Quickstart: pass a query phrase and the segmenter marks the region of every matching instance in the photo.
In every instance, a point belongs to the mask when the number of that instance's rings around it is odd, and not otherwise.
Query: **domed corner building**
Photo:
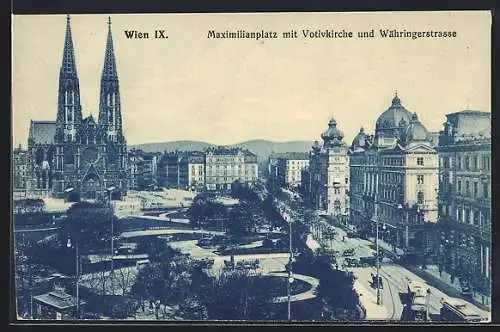
[[[84,199],[105,199],[109,197],[114,200],[119,199],[127,194],[127,146],[123,132],[119,84],[111,28],[111,19],[108,17],[108,30],[103,67],[101,77],[98,121],[91,115],[84,118],[81,105],[79,81],[72,38],[70,15],[66,19],[66,29],[62,61],[60,69],[57,112],[56,121],[43,121],[31,120],[28,141],[28,164],[27,195],[31,197],[53,197],[69,199],[75,195]]]
[[[324,211],[327,215],[336,216],[341,220],[345,221],[349,214],[349,197],[348,193],[349,185],[349,171],[348,148],[347,144],[343,141],[344,135],[337,127],[337,122],[333,118],[329,121],[327,130],[320,135],[323,141],[322,146],[317,140],[315,143],[310,154],[309,166],[307,179],[309,183],[305,184],[310,203],[315,209]]]
[[[376,122],[374,134],[370,135],[362,128],[353,140],[349,150],[350,180],[350,221],[360,233],[367,237],[376,236],[376,225],[377,219],[379,224],[379,238],[390,244],[393,250],[400,253],[432,256],[434,252],[435,236],[435,224],[438,218],[437,200],[438,192],[438,157],[434,140],[434,133],[429,133],[416,114],[408,111],[403,105],[396,93],[389,108],[380,115]]]

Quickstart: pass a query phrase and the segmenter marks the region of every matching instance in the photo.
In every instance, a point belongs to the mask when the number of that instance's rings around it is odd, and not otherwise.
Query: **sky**
[[[218,144],[231,144],[253,139],[266,139],[275,141],[318,140],[333,116],[349,145],[361,126],[371,133],[379,115],[389,107],[396,89],[404,107],[416,113],[429,131],[440,131],[446,114],[468,109],[490,112],[491,98],[490,13],[483,11],[459,12],[299,13],[237,14],[138,14],[112,15],[112,29],[119,78],[124,132],[128,144],[185,140],[198,140]],[[66,19],[65,15],[13,15],[13,89],[13,144],[26,146],[30,120],[56,120],[58,79],[63,51]],[[107,30],[107,15],[71,15],[71,20],[83,115],[98,115],[100,77],[103,65]],[[223,31],[276,31],[280,37],[283,31],[298,30],[298,39],[207,39],[208,30]],[[379,37],[378,29],[392,29],[418,31],[438,30],[457,31],[457,38],[386,39]],[[354,39],[305,39],[301,35],[303,29],[315,30],[353,31]],[[125,30],[135,30],[150,33],[150,39],[126,39]],[[375,30],[375,38],[357,38],[357,31]],[[167,30],[168,39],[153,39],[154,30]]]

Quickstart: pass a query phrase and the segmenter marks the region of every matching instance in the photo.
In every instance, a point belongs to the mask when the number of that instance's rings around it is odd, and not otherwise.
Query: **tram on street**
[[[408,290],[408,294],[410,314],[410,320],[417,321],[424,321],[428,320],[427,309],[428,302],[427,304],[427,299],[429,288],[426,284],[415,280],[409,280],[407,286]]]
[[[469,323],[487,321],[488,319],[484,317],[471,305],[465,301],[457,298],[451,298],[442,302],[442,307],[440,311],[440,318],[442,321],[453,322],[465,322]]]

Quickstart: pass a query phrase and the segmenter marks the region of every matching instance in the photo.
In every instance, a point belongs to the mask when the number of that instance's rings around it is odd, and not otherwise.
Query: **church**
[[[105,50],[104,64],[101,76],[99,112],[97,120],[91,115],[84,118],[80,99],[80,90],[71,30],[71,19],[69,14],[66,19],[66,31],[62,62],[60,69],[59,80],[57,114],[55,121],[39,121],[31,120],[28,141],[28,166],[27,195],[33,197],[43,197],[95,199],[104,199],[108,197],[119,199],[127,193],[127,147],[123,132],[119,84],[111,28],[111,19],[108,17],[108,32]]]

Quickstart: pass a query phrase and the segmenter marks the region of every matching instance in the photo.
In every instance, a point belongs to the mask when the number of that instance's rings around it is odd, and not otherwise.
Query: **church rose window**
[[[98,153],[96,149],[91,147],[90,147],[86,149],[85,149],[82,154],[82,159],[85,164],[92,163],[96,161],[98,156]]]

